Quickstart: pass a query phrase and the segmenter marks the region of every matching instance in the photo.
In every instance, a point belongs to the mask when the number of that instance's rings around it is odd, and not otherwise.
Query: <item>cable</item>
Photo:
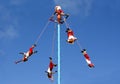
[[[83,50],[81,44],[80,46],[80,42],[78,42],[78,38],[76,41],[81,51]]]
[[[39,35],[35,42],[35,44],[37,44],[42,35],[46,29],[47,27],[50,22],[51,21],[48,21]]]
[[[67,29],[68,27],[69,29],[69,24],[67,23],[65,18],[64,17],[64,21]],[[77,39],[77,43],[81,51],[82,51],[82,47],[80,43],[79,43]]]
[[[55,27],[56,29],[56,25],[54,25],[54,30],[52,42],[52,49],[51,56],[53,56],[54,52],[54,45],[56,33]]]
[[[65,17],[64,20],[66,28],[69,28],[69,24],[67,23]]]

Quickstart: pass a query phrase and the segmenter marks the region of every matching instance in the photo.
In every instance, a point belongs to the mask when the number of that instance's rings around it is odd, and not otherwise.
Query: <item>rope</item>
[[[46,29],[47,27],[50,22],[51,21],[48,21],[39,35],[35,42],[35,44],[37,44],[42,35]]]
[[[76,41],[81,51],[83,50],[82,47],[78,41],[78,38]]]
[[[69,29],[69,24],[67,23],[65,18],[64,17],[64,21],[67,29],[68,27]],[[77,40],[77,44],[79,47],[82,52],[82,47],[80,43],[78,42],[78,38]]]
[[[64,17],[64,21],[67,29],[68,27],[69,29],[69,24],[67,23],[65,18]]]
[[[53,56],[54,52],[54,45],[56,32],[55,27],[56,29],[56,23],[54,26],[54,30],[52,42],[52,49],[51,56]]]

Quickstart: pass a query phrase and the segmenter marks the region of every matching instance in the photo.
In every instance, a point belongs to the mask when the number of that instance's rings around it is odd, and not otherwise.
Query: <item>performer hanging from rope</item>
[[[15,62],[16,64],[21,62],[25,62],[29,60],[27,59],[33,54],[38,52],[33,50],[36,46],[36,44],[35,44],[33,45],[29,48],[29,51],[25,52],[21,52],[18,54],[22,54],[24,57],[20,60]]]
[[[67,42],[70,43],[75,43],[73,42],[78,39],[75,37],[74,36],[74,32],[69,28],[67,28],[66,33],[67,31],[68,38]]]
[[[89,56],[86,51],[86,49],[84,49],[81,51],[84,56],[89,67],[92,68],[94,67],[94,65],[91,61]]]
[[[50,19],[50,20],[54,22],[58,22],[59,24],[63,24],[64,22],[64,18],[63,20],[62,16],[65,16],[65,21],[69,16],[69,14],[65,14],[61,8],[61,6],[56,6],[55,8],[55,12],[54,13]],[[55,20],[53,20],[53,18],[56,13],[57,17],[57,21]]]
[[[53,78],[53,74],[54,74],[58,71],[53,72],[53,70],[52,72],[53,68],[57,66],[57,64],[55,64],[52,62],[52,58],[50,57],[49,56],[50,61],[49,66],[47,71],[45,71],[47,74],[48,78],[52,81],[55,80]]]

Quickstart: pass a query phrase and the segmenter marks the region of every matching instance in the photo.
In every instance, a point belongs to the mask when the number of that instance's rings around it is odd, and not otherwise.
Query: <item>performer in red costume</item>
[[[49,19],[54,22],[58,22],[59,24],[63,24],[64,23],[64,19],[65,21],[69,16],[69,14],[65,14],[61,8],[61,6],[57,6],[59,5],[55,6],[55,11],[51,18]],[[56,13],[57,17],[57,21],[55,20],[53,20],[53,18]],[[65,16],[65,18],[62,17]]]
[[[31,55],[35,53],[36,53],[38,52],[33,50],[36,46],[36,44],[32,45],[29,49],[30,50],[25,53],[26,52],[21,52],[18,54],[22,54],[24,57],[20,60],[15,62],[16,64],[22,62],[26,62]]]
[[[94,67],[94,65],[91,61],[89,56],[86,51],[86,49],[84,49],[81,51],[84,56],[87,63],[90,68]]]
[[[53,72],[53,70],[52,72],[53,68],[57,66],[57,64],[55,64],[52,62],[52,58],[50,57],[49,56],[50,61],[49,66],[47,71],[45,71],[47,74],[48,78],[52,81],[55,80],[53,78],[53,74],[54,74],[58,71]]]
[[[69,28],[68,27],[66,31],[67,33],[68,38],[67,42],[70,43],[75,43],[73,42],[78,39],[75,37],[74,36],[74,32]]]

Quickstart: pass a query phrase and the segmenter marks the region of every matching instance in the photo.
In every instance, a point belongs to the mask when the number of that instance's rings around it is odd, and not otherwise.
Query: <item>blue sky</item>
[[[47,78],[46,74],[44,72],[48,67],[49,61],[48,57],[52,56],[51,55],[52,49],[52,40],[55,24],[51,22],[47,27],[46,31],[43,34],[39,40],[36,49],[38,53],[32,56],[26,63],[14,64],[14,61],[18,60],[23,57],[17,53],[27,51],[31,45],[35,42],[48,20],[48,18],[53,14],[54,8],[56,4],[60,4],[65,13],[71,14],[67,21],[70,26],[73,30],[75,34],[83,48],[86,48],[88,53],[90,56],[92,61],[95,65],[95,69],[89,69],[82,54],[76,42],[74,45],[67,44],[66,41],[67,37],[65,31],[66,28],[64,24],[61,27],[61,84],[109,84],[119,84],[120,82],[119,78],[120,66],[119,62],[120,56],[119,57],[120,43],[120,38],[119,40],[120,32],[120,9],[119,0],[75,0],[36,0],[1,0],[0,3],[0,84],[41,84],[39,83],[48,84],[52,84]],[[57,36],[56,36],[54,52],[53,59],[54,62],[57,63]],[[54,75],[54,80],[53,84],[57,84],[57,74]],[[57,71],[57,68],[53,69]]]

